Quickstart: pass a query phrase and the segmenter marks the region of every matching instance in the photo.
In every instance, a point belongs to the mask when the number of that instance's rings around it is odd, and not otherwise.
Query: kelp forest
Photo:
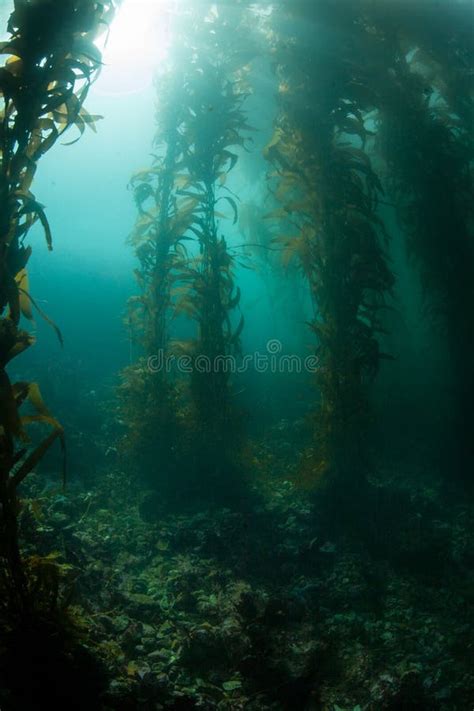
[[[4,711],[43,711],[58,702],[70,710],[466,711],[474,702],[474,253],[474,3],[470,0],[4,0],[0,4],[0,707]]]

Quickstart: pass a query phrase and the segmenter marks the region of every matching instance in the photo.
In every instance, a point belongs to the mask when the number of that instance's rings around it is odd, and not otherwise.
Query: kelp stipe
[[[238,198],[227,185],[228,177],[238,161],[237,148],[246,147],[248,127],[244,106],[248,89],[245,68],[252,56],[253,48],[250,32],[246,33],[242,11],[210,7],[207,17],[189,17],[189,26],[194,25],[189,35],[193,59],[188,68],[186,83],[188,110],[182,132],[185,149],[185,166],[189,181],[183,194],[195,202],[195,219],[190,229],[197,241],[198,252],[188,267],[186,279],[189,290],[180,308],[186,308],[198,326],[191,379],[191,389],[194,417],[194,466],[203,491],[208,490],[216,500],[231,500],[242,485],[242,469],[240,457],[242,423],[232,399],[227,358],[238,356],[244,320],[242,313],[234,325],[231,314],[240,307],[240,289],[234,282],[234,262],[224,235],[220,233],[221,219],[231,214],[234,224],[238,221]]]
[[[373,108],[374,102],[364,77],[350,46],[343,52],[334,39],[337,32],[348,32],[357,9],[350,2],[342,14],[339,4],[323,3],[308,5],[280,3],[272,27],[276,41],[274,56],[280,83],[278,116],[273,137],[264,153],[276,172],[270,176],[270,186],[283,209],[272,216],[288,221],[290,235],[277,237],[287,262],[295,258],[306,277],[314,304],[314,318],[310,326],[317,340],[316,353],[319,361],[316,379],[321,401],[313,417],[314,440],[301,465],[300,476],[304,485],[321,483],[330,489],[340,504],[353,502],[363,491],[370,468],[368,460],[367,429],[370,415],[368,383],[374,376],[384,355],[380,347],[380,312],[394,281],[384,251],[385,229],[377,214],[377,201],[382,188],[365,147],[369,133],[364,122],[365,113]],[[303,20],[306,28],[324,26],[324,31],[315,43],[299,45],[290,33],[295,19]]]
[[[232,260],[227,251],[226,239],[219,236],[215,212],[217,208],[216,182],[219,175],[232,167],[233,158],[229,151],[234,142],[234,137],[229,135],[227,123],[229,115],[236,108],[232,90],[226,93],[225,84],[226,80],[212,64],[207,63],[205,53],[201,53],[190,84],[190,99],[193,115],[185,127],[185,135],[188,141],[188,151],[190,184],[186,191],[196,202],[200,214],[193,227],[199,243],[199,254],[190,268],[188,277],[190,286],[187,302],[198,325],[198,335],[195,350],[195,365],[202,354],[212,365],[210,372],[199,373],[195,368],[192,378],[192,390],[198,426],[214,444],[216,452],[223,449],[226,432],[229,426],[230,407],[227,372],[217,370],[214,365],[218,356],[226,356],[232,353],[232,345],[237,343],[241,327],[236,334],[232,333],[228,312],[239,304],[239,292],[233,293]],[[232,197],[226,196],[233,210],[237,210],[235,201]],[[197,136],[193,145],[192,136]]]
[[[100,67],[101,56],[93,41],[112,15],[114,3],[108,2],[99,6],[93,1],[66,0],[59,4],[44,1],[35,3],[17,0],[8,24],[9,39],[1,45],[1,53],[8,58],[0,71],[1,115],[0,220],[0,476],[2,581],[16,608],[23,609],[32,603],[27,577],[22,566],[18,540],[17,520],[19,505],[17,487],[37,464],[54,441],[59,438],[64,448],[63,428],[44,406],[37,384],[31,383],[11,383],[5,367],[18,355],[33,344],[34,338],[20,327],[21,314],[31,320],[33,306],[48,320],[29,293],[26,269],[32,248],[24,242],[36,221],[42,225],[48,249],[52,250],[52,235],[44,209],[31,190],[38,160],[51,148],[68,128],[75,125],[82,135],[86,125],[94,126],[95,117],[89,115],[83,106],[91,83]],[[35,449],[29,451],[26,429],[32,422],[49,426],[50,432]],[[21,417],[19,409],[27,399],[32,405],[36,414]],[[52,324],[60,338],[60,331]]]
[[[375,51],[383,59],[385,70],[382,76],[380,62],[371,62],[374,72],[372,79],[379,109],[377,149],[387,166],[387,185],[393,196],[409,255],[418,268],[425,298],[425,311],[434,331],[446,338],[450,364],[450,401],[445,408],[453,413],[440,448],[441,464],[448,481],[472,488],[474,412],[474,368],[472,362],[474,347],[474,323],[471,305],[474,301],[474,266],[472,188],[473,137],[472,132],[474,86],[469,68],[473,60],[473,22],[463,3],[455,3],[445,15],[434,3],[425,3],[421,11],[400,13],[395,5],[389,15],[374,11],[369,17],[378,30],[373,35]]]
[[[178,67],[171,61],[162,71],[156,83],[160,106],[157,116],[158,129],[154,141],[154,149],[158,152],[151,167],[135,174],[130,181],[138,211],[137,221],[129,242],[134,248],[140,266],[135,272],[141,293],[129,299],[127,324],[142,353],[138,361],[124,370],[119,391],[119,409],[127,428],[124,449],[149,475],[154,484],[165,487],[169,481],[173,481],[180,454],[179,439],[182,414],[181,391],[184,385],[164,365],[170,354],[170,328],[176,312],[176,301],[182,288],[179,284],[188,259],[185,234],[193,218],[193,204],[189,199],[178,196],[177,191],[186,179],[180,172],[179,165],[183,158],[182,139],[179,131],[183,118],[182,83]],[[152,363],[161,361],[161,369],[153,369]]]
[[[140,213],[133,239],[141,265],[138,275],[143,294],[132,300],[132,318],[138,325],[146,357],[160,354],[188,355],[192,373],[189,378],[162,373],[145,373],[141,364],[142,379],[151,384],[144,408],[140,414],[141,424],[132,428],[147,440],[152,462],[163,492],[175,488],[180,498],[185,485],[188,505],[197,495],[206,501],[220,490],[223,496],[229,496],[239,474],[232,472],[238,455],[238,421],[231,400],[226,357],[237,353],[244,320],[242,315],[237,325],[232,327],[230,315],[239,306],[240,290],[234,283],[232,259],[224,236],[219,235],[219,219],[228,216],[219,212],[219,208],[230,211],[235,224],[238,216],[237,197],[225,185],[227,176],[237,163],[238,155],[231,148],[243,145],[247,125],[242,106],[245,96],[239,71],[239,56],[226,41],[235,41],[235,28],[225,21],[225,13],[202,7],[181,18],[179,41],[180,49],[172,54],[159,86],[163,88],[157,115],[159,127],[157,139],[162,154],[155,164],[155,175],[145,170],[132,180]],[[194,341],[173,340],[169,326],[176,317],[183,317],[197,326],[197,337]],[[137,372],[133,365],[126,374],[121,389],[125,394]],[[168,443],[168,455],[156,445],[162,441]],[[149,393],[158,390],[162,395],[151,402]],[[129,412],[125,419],[131,425]]]

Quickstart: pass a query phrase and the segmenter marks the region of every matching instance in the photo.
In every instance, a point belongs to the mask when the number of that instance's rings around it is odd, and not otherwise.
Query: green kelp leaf
[[[223,683],[222,686],[224,690],[229,692],[232,691],[239,689],[242,687],[242,682],[238,680],[230,680]]]
[[[154,188],[150,183],[146,182],[142,182],[134,188],[134,196],[136,204],[139,210],[142,210],[142,206],[145,201],[150,197],[154,197]]]
[[[231,339],[230,338],[231,343],[237,343],[243,330],[245,322],[244,316],[242,314],[238,325],[236,331],[232,334]]]
[[[50,227],[49,222],[44,211],[43,207],[38,205],[36,213],[43,228],[47,245],[49,251],[53,251],[53,244],[52,235]]]
[[[73,54],[76,56],[82,56],[89,60],[94,66],[93,67],[102,65],[102,54],[98,47],[90,40],[84,36],[79,36],[75,38],[74,43]]]
[[[220,154],[219,159],[219,167],[222,167],[228,163],[229,163],[229,168],[228,166],[226,173],[230,172],[235,166],[238,160],[238,156],[225,148]]]
[[[216,202],[216,204],[221,200],[226,200],[231,206],[233,210],[234,214],[233,224],[235,225],[238,219],[238,208],[235,200],[232,198],[228,196],[224,196],[219,198]]]
[[[345,117],[343,121],[339,123],[339,129],[343,132],[350,135],[358,135],[364,144],[368,135],[375,135],[366,129],[362,120],[360,120],[349,116]]]
[[[14,197],[23,203],[23,207],[19,210],[19,218],[25,215],[31,214],[38,218],[43,228],[49,252],[52,251],[53,247],[52,235],[49,223],[44,210],[44,206],[39,203],[30,193],[25,193],[21,191],[17,191],[14,195]]]
[[[195,201],[196,206],[200,202],[206,203],[207,199],[207,194],[203,192],[198,192],[193,190],[177,189],[177,195],[188,198]],[[181,201],[181,204],[184,205],[186,201]]]
[[[229,299],[228,305],[228,309],[233,309],[239,304],[241,297],[241,291],[239,286],[238,288],[237,286],[235,295]]]

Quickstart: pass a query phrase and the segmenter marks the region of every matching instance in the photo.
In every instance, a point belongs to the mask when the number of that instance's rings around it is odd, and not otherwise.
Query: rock
[[[154,613],[160,610],[159,603],[150,596],[140,593],[129,593],[125,595],[128,607],[131,614],[136,614],[140,616],[147,614]]]
[[[143,637],[155,637],[156,635],[156,630],[154,626],[143,622],[142,627]]]
[[[119,615],[113,619],[113,626],[114,630],[120,633],[124,632],[130,624],[130,619],[125,615]]]
[[[127,695],[129,688],[127,683],[119,680],[112,680],[109,685],[109,692],[112,697],[118,697],[123,695]]]
[[[156,647],[156,641],[154,638],[148,637],[143,637],[141,641],[141,644],[146,652],[148,652],[153,651]]]

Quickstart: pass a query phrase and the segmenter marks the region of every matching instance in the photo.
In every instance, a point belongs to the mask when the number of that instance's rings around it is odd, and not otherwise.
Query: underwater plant
[[[17,523],[19,504],[17,490],[20,483],[37,464],[54,441],[59,439],[64,447],[63,428],[44,406],[37,383],[11,383],[6,368],[14,358],[34,343],[34,336],[20,327],[21,315],[32,320],[32,306],[52,325],[61,341],[60,331],[42,312],[29,292],[27,266],[32,248],[25,242],[31,227],[39,221],[43,229],[48,249],[52,250],[52,236],[44,208],[31,191],[38,161],[71,126],[76,126],[81,136],[87,126],[94,127],[95,117],[88,114],[83,105],[90,86],[100,67],[101,55],[93,41],[111,19],[115,3],[110,0],[101,4],[88,0],[66,0],[60,2],[16,0],[8,24],[9,38],[0,49],[6,60],[0,70],[0,324],[0,547],[2,580],[18,605],[26,605],[26,588],[19,549]],[[36,446],[29,448],[26,429],[32,422],[50,427],[50,433]],[[35,413],[22,416],[19,409],[28,400]]]
[[[170,61],[168,68],[162,68],[160,77],[157,81],[157,92],[160,102],[157,117],[158,128],[154,141],[154,149],[163,153],[155,155],[152,167],[138,172],[131,179],[130,186],[133,190],[138,213],[137,221],[129,242],[134,248],[141,267],[135,272],[142,294],[129,300],[130,324],[135,332],[139,332],[138,338],[146,355],[155,355],[166,346],[169,339],[169,324],[173,285],[177,278],[176,274],[186,261],[187,253],[183,243],[186,239],[185,234],[193,218],[194,202],[188,198],[179,197],[178,191],[187,181],[187,177],[178,171],[183,158],[182,138],[179,130],[184,118],[184,110],[179,69]]]
[[[281,112],[265,154],[278,170],[271,177],[274,194],[284,207],[273,216],[296,233],[279,239],[286,263],[295,258],[308,277],[317,315],[313,327],[320,341],[319,385],[326,422],[322,430],[333,437],[339,428],[328,424],[332,420],[354,424],[359,433],[367,408],[366,383],[382,357],[379,346],[384,323],[380,308],[393,282],[383,251],[383,227],[376,204],[385,203],[395,208],[411,259],[418,268],[424,292],[426,313],[435,330],[446,337],[449,359],[452,421],[445,440],[443,466],[450,477],[472,484],[474,409],[473,326],[471,305],[473,301],[472,126],[474,89],[471,68],[474,54],[472,16],[465,2],[452,3],[441,12],[437,1],[410,5],[391,1],[380,5],[361,0],[322,1],[309,8],[307,3],[278,3],[270,21],[270,41],[277,43],[275,48]],[[308,35],[309,27],[324,27],[324,35],[315,47]],[[350,442],[336,438],[332,452],[351,452]],[[357,445],[347,462],[360,461],[361,447]],[[339,37],[351,37],[341,52]],[[308,456],[310,475],[315,470]],[[342,413],[336,403],[345,403]]]
[[[181,130],[183,141],[183,164],[187,177],[187,186],[178,192],[193,201],[195,218],[189,229],[197,241],[198,251],[187,266],[184,277],[189,289],[180,301],[179,307],[198,324],[198,333],[194,348],[194,364],[191,380],[191,390],[198,437],[195,459],[201,478],[205,477],[216,486],[230,489],[238,442],[240,425],[232,401],[229,382],[230,374],[226,364],[227,357],[238,355],[240,338],[244,325],[243,314],[235,325],[230,315],[239,305],[241,293],[234,281],[234,259],[229,251],[226,238],[220,233],[220,219],[227,216],[219,211],[231,208],[234,225],[238,219],[238,198],[227,185],[228,176],[238,162],[238,149],[246,146],[246,134],[250,129],[243,106],[248,91],[245,68],[252,57],[251,35],[242,36],[243,20],[235,10],[228,15],[228,11],[211,7],[209,13],[198,20],[190,18],[194,26],[191,38],[192,60],[186,72],[186,117]],[[208,367],[199,367],[203,361]]]
[[[127,427],[126,449],[135,455],[139,453],[156,476],[157,470],[168,472],[176,465],[179,407],[179,386],[172,374],[164,369],[156,373],[148,367],[149,358],[168,357],[170,350],[170,327],[174,314],[174,302],[179,292],[179,282],[188,257],[184,244],[187,230],[194,217],[194,202],[177,194],[179,188],[187,178],[180,173],[179,164],[183,157],[182,140],[179,128],[183,120],[182,85],[178,68],[171,61],[163,68],[156,83],[160,102],[157,114],[157,131],[154,142],[155,157],[151,168],[139,171],[130,181],[138,211],[137,221],[129,240],[139,261],[139,268],[135,272],[141,294],[129,298],[127,324],[141,349],[141,358],[123,371],[119,394],[119,409],[124,411],[122,418]]]
[[[168,372],[148,373],[144,359],[126,370],[121,388],[124,403],[134,400],[142,408],[132,424],[129,408],[124,419],[130,432],[134,431],[138,448],[147,446],[154,471],[165,472],[160,484],[194,480],[194,487],[204,490],[203,477],[219,480],[221,468],[230,466],[225,453],[236,436],[236,418],[231,402],[226,357],[237,352],[244,323],[243,315],[235,327],[230,316],[240,303],[240,290],[234,283],[233,262],[225,237],[219,234],[219,219],[227,217],[217,209],[222,205],[231,209],[234,225],[238,218],[238,198],[226,185],[227,176],[239,160],[234,148],[244,146],[244,132],[248,129],[242,105],[246,96],[241,68],[248,59],[243,43],[236,41],[234,27],[220,10],[203,6],[180,15],[174,48],[158,82],[160,100],[157,115],[158,129],[155,148],[160,152],[151,171],[142,171],[132,179],[139,215],[132,241],[141,265],[137,273],[142,294],[132,298],[130,316],[132,328],[138,332],[145,358],[158,354],[188,354],[193,375],[187,379]],[[193,323],[198,332],[195,341],[177,340],[170,332],[170,324],[177,318]],[[202,369],[198,365],[204,361],[211,366]],[[170,478],[170,468],[180,473]]]
[[[472,185],[474,83],[470,69],[474,57],[473,18],[463,2],[453,4],[440,14],[437,3],[428,2],[414,12],[399,9],[394,2],[382,13],[372,7],[366,22],[375,29],[371,32],[372,52],[377,61],[371,62],[372,81],[378,109],[376,148],[386,167],[386,185],[397,208],[397,213],[409,255],[417,267],[424,293],[425,312],[434,330],[446,338],[449,356],[451,410],[453,414],[442,459],[448,477],[472,486],[474,411],[474,325],[471,305],[474,301],[474,267]]]
[[[385,227],[377,213],[378,200],[383,191],[366,147],[369,132],[364,117],[373,107],[373,100],[360,65],[355,40],[342,49],[336,38],[351,33],[357,25],[357,3],[292,3],[280,2],[272,16],[270,39],[274,44],[273,56],[279,81],[278,110],[274,134],[263,153],[274,169],[269,175],[269,187],[281,207],[269,215],[290,232],[276,238],[287,264],[294,259],[307,279],[314,307],[314,318],[309,325],[317,341],[316,354],[320,362],[316,378],[321,402],[313,418],[314,440],[304,458],[300,471],[301,481],[309,485],[322,482],[340,498],[350,501],[363,490],[370,470],[367,442],[367,429],[370,418],[369,386],[384,355],[380,348],[381,312],[394,281],[384,250]],[[321,29],[316,43],[309,34],[314,26]],[[296,33],[303,33],[304,41],[295,42]]]

